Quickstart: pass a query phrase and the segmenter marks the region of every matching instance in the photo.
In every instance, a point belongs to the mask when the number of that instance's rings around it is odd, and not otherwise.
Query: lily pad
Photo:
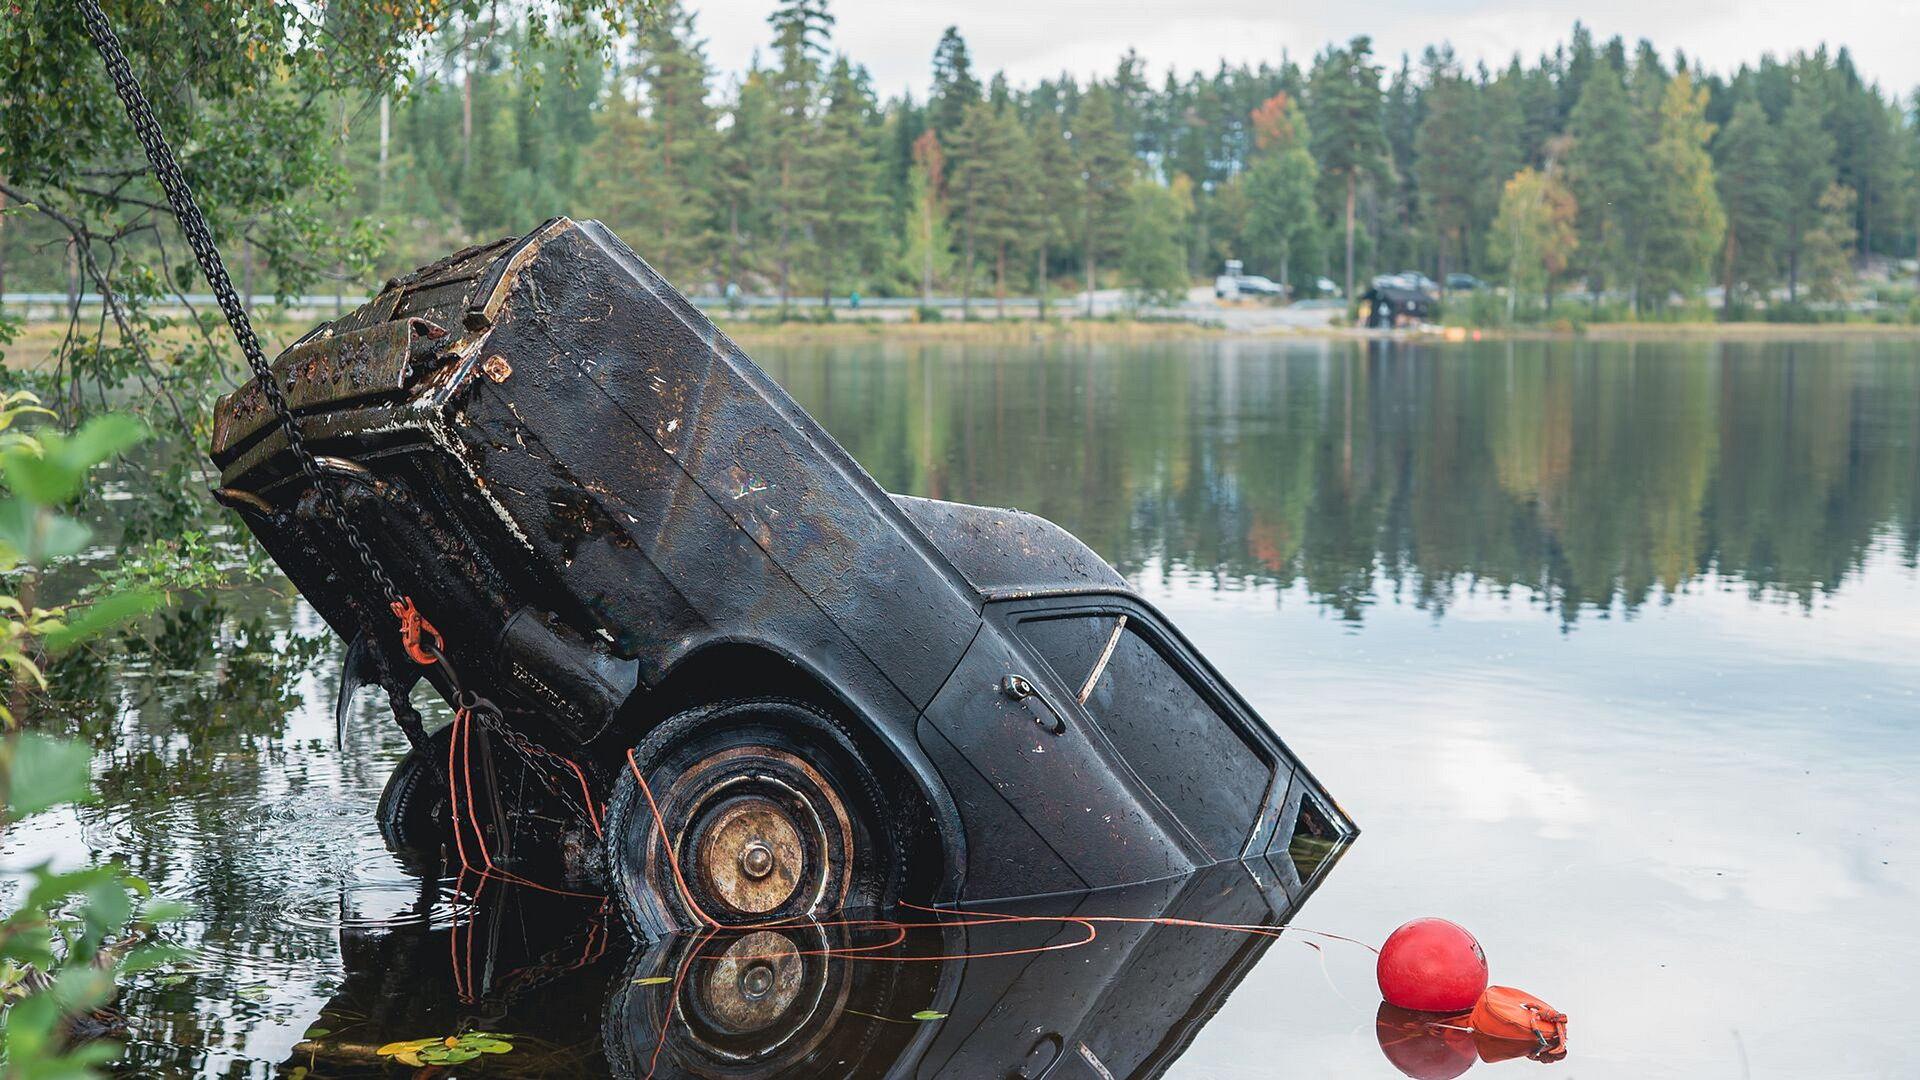
[[[505,1054],[513,1049],[508,1036],[501,1033],[471,1032],[464,1035],[426,1038],[391,1042],[378,1048],[377,1054],[414,1067],[452,1065],[470,1062],[484,1054]]]

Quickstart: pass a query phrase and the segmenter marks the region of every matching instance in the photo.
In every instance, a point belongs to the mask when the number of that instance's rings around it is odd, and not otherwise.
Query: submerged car
[[[464,685],[402,653],[389,605],[336,535],[255,382],[221,399],[212,442],[222,501],[236,511],[331,628],[352,643],[342,694],[382,663],[407,685],[424,676],[450,702],[458,689],[490,699],[498,716],[419,745],[396,771],[381,805],[382,828],[400,846],[457,846],[462,867],[530,858],[547,847],[592,847],[635,932],[649,939],[689,925],[767,923],[898,902],[946,904],[1118,886],[1287,851],[1299,835],[1341,844],[1356,831],[1320,784],[1186,640],[1092,551],[1061,528],[1029,514],[888,494],[767,374],[601,223],[555,218],[526,236],[468,249],[391,282],[365,306],[293,343],[273,364],[320,468],[399,590],[437,630]]]

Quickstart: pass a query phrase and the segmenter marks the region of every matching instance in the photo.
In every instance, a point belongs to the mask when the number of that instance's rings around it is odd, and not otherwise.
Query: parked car
[[[1439,289],[1438,285],[1433,279],[1418,271],[1407,270],[1401,272],[1398,276],[1412,287],[1421,291],[1431,294],[1437,293]]]
[[[1469,273],[1455,272],[1446,275],[1446,288],[1451,291],[1472,291],[1485,287],[1485,282]]]
[[[1137,883],[1288,849],[1303,828],[1341,844],[1356,831],[1319,783],[1203,657],[1111,567],[1065,530],[1032,514],[888,494],[775,381],[601,223],[555,218],[524,237],[467,249],[389,283],[369,304],[300,338],[273,365],[312,453],[399,592],[434,626],[464,685],[451,683],[447,664],[415,665],[398,647],[388,600],[334,533],[257,382],[221,399],[212,436],[222,499],[350,648],[341,694],[383,666],[472,710],[416,747],[395,771],[381,804],[382,829],[398,848],[459,852],[461,867],[598,847],[631,927],[646,939],[701,922],[777,924],[850,908],[986,900]]]
[[[1283,295],[1285,291],[1284,287],[1264,276],[1240,274],[1238,275],[1222,275],[1216,279],[1215,290],[1217,298],[1229,298],[1239,295],[1270,297],[1277,297]]]

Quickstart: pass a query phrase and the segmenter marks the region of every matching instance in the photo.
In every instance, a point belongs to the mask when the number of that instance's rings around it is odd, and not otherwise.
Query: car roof
[[[891,498],[982,597],[989,600],[1092,591],[1128,590],[1127,580],[1070,532],[1039,516],[1012,509],[999,509],[895,494]]]

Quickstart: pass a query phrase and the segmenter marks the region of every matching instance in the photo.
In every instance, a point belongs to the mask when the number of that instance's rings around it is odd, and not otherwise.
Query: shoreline
[[[788,322],[720,317],[714,323],[745,349],[767,346],[833,346],[892,343],[1009,345],[1146,343],[1197,340],[1232,341],[1388,341],[1442,345],[1481,342],[1787,342],[1844,339],[1920,341],[1920,325],[1859,322],[1820,323],[1716,322],[1590,323],[1580,328],[1439,326],[1387,331],[1342,326],[1300,325],[1228,326],[1212,322],[1173,318],[1148,320],[993,318],[928,322],[874,319]],[[24,323],[11,344],[0,346],[8,370],[30,370],[44,367],[67,327],[65,319]],[[270,356],[311,327],[285,320],[263,319],[257,324]],[[183,328],[180,338],[194,333]]]

